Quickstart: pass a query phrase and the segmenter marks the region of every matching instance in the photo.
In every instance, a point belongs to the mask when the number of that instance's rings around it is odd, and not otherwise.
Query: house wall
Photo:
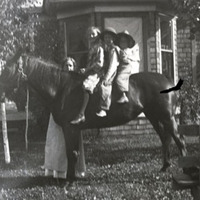
[[[178,67],[178,71],[179,77],[183,78],[183,79],[188,76],[188,73],[192,71],[192,41],[188,38],[190,38],[190,31],[189,27],[185,29],[181,27],[178,27],[177,32],[177,53]]]
[[[177,29],[177,49],[178,67],[178,71],[179,77],[181,77],[184,81],[184,79],[188,79],[188,77],[192,77],[193,83],[200,82],[200,33],[196,33],[195,35],[192,35],[190,31],[190,27],[185,28],[180,25],[179,25]]]
[[[159,55],[157,58],[158,49],[157,46],[158,42],[158,38],[157,29],[158,29],[157,24],[157,18],[155,13],[153,12],[152,12],[148,14],[149,18],[147,21],[148,25],[147,46],[147,50],[148,64],[148,71],[151,72],[159,72],[157,61],[158,62]]]
[[[200,82],[200,33],[198,33],[196,34],[195,45],[196,60],[195,66],[196,72],[196,80],[199,84]]]

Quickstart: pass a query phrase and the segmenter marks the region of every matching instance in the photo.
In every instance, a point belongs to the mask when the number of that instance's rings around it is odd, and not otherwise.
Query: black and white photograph
[[[200,0],[0,0],[0,144],[0,200],[200,200]]]

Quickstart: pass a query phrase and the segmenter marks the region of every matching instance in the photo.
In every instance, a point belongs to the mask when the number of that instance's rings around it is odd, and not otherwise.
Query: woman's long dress
[[[55,178],[66,178],[67,172],[67,159],[66,152],[65,141],[62,129],[60,126],[55,123],[52,114],[50,114],[49,124],[48,127],[46,140],[45,151],[45,161],[44,165],[45,171],[45,176],[52,176]],[[76,174],[79,176],[84,176],[86,169],[84,151],[82,134],[80,134],[79,150],[80,152],[76,166]]]

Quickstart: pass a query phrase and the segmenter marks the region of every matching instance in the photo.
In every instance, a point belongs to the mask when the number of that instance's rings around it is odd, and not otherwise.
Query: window
[[[115,28],[116,31],[119,32],[126,30],[129,32],[136,42],[135,47],[137,47],[139,49],[140,63],[139,71],[144,71],[143,56],[143,37],[142,22],[142,18],[140,17],[114,17],[112,18],[105,18],[104,21],[104,26],[107,27],[111,27]]]
[[[67,49],[67,54],[75,59],[77,63],[78,67],[84,67],[87,61],[87,58],[88,46],[86,37],[85,37],[88,26],[89,28],[90,23],[90,19],[89,15],[83,15],[85,16],[80,16],[67,19],[66,24],[66,29]]]
[[[161,16],[160,19],[160,23],[161,41],[161,51],[162,69],[162,73],[171,78],[174,79],[174,64],[173,47],[173,27],[172,20],[166,17]]]

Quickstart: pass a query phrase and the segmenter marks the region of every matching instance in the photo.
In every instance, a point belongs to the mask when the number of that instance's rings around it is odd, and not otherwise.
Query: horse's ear
[[[6,65],[10,66],[12,64],[16,62],[17,62],[17,61],[23,53],[24,52],[22,48],[23,47],[19,47],[15,54],[11,57],[13,58],[9,58],[11,59],[7,60]]]

